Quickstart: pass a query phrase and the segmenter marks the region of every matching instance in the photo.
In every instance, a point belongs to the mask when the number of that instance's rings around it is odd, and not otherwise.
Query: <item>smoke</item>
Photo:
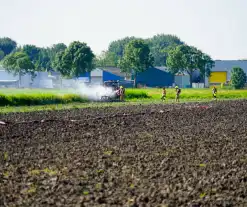
[[[105,87],[101,85],[87,85],[84,83],[76,83],[76,88],[75,86],[76,93],[81,95],[82,96],[86,97],[90,100],[94,101],[98,101],[102,99],[101,98],[102,96],[106,96],[113,97],[115,92],[112,89],[112,88]]]

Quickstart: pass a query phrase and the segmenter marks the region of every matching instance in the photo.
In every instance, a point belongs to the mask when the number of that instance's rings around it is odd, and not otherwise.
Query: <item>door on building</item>
[[[211,83],[223,83],[227,82],[227,72],[225,71],[221,71],[217,72],[211,72],[210,79],[209,78],[210,82]]]

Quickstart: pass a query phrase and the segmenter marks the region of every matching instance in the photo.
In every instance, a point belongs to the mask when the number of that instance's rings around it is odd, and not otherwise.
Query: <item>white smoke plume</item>
[[[113,97],[115,93],[111,88],[102,86],[103,85],[87,85],[83,83],[76,83],[76,88],[75,86],[76,93],[81,95],[82,96],[87,97],[89,100],[98,101],[100,100],[102,96],[106,96]]]

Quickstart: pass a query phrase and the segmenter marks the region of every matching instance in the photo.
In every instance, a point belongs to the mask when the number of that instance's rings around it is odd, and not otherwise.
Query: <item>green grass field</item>
[[[39,89],[0,89],[0,113],[11,112],[25,111],[48,110],[54,110],[75,108],[90,107],[115,106],[130,104],[140,104],[161,103],[161,99],[160,101],[162,90],[160,89],[126,89],[126,103],[93,103],[88,101],[86,97],[82,97],[74,91],[70,90]],[[181,98],[181,102],[202,101],[212,101],[212,96],[211,89],[182,89]],[[234,90],[218,89],[218,100],[235,99],[243,99],[247,98],[247,90]],[[175,94],[175,89],[167,89],[167,99],[165,103],[170,103],[174,102]]]

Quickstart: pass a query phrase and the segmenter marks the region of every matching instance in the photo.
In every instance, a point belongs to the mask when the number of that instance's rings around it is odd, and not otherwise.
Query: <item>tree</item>
[[[210,76],[211,74],[211,69],[214,67],[215,63],[209,55],[203,53],[202,55],[201,53],[201,57],[203,58],[200,58],[198,63],[198,67],[200,71],[200,79],[204,80],[204,85],[205,83],[205,78]]]
[[[148,44],[151,52],[154,58],[154,65],[157,66],[164,66],[166,65],[167,51],[177,46],[177,45],[181,45],[184,44],[177,36],[171,35],[160,34],[153,36],[153,37],[146,40],[146,41]]]
[[[44,71],[48,71],[52,70],[52,63],[51,59],[49,55],[49,48],[40,48],[40,51],[38,55],[38,59],[35,64],[37,70]]]
[[[7,37],[3,37],[5,38],[0,38],[0,51],[1,49],[4,53],[6,55],[10,54],[15,48],[16,50],[17,44],[14,40],[13,40]]]
[[[53,62],[52,61],[52,66],[55,71],[59,71],[63,76],[65,76],[69,74],[69,70],[68,72],[66,66],[64,66],[63,61],[63,57],[65,52],[63,51],[62,51],[57,53],[55,58]]]
[[[108,66],[115,67],[119,64],[118,63],[119,58],[115,53],[107,51],[103,51],[100,55],[96,57],[96,66],[99,67],[106,67]]]
[[[204,76],[209,76],[214,63],[211,58],[207,55],[201,52],[201,51],[194,47],[186,45],[180,45],[172,49],[168,52],[167,65],[168,68],[171,73],[175,74],[178,72],[187,72],[190,77],[190,86],[192,86],[192,75],[194,71],[198,69],[200,70],[200,74]]]
[[[34,45],[24,45],[22,49],[22,51],[26,53],[29,57],[31,61],[35,64],[38,61],[40,52],[41,50],[41,48],[39,48]]]
[[[78,77],[82,74],[88,72],[90,72],[93,68],[93,60],[95,56],[94,55],[90,47],[87,46],[86,43],[83,43],[76,41],[71,43],[67,49],[63,52],[58,53],[56,57],[56,63],[54,64],[57,69],[63,76],[72,77]]]
[[[5,55],[3,51],[0,49],[0,62],[4,57]]]
[[[146,43],[147,43],[154,58],[154,65],[157,66],[164,66],[166,65],[167,51],[168,49],[176,47],[178,45],[184,44],[177,36],[171,35],[159,34],[152,37],[153,38],[143,39]],[[130,41],[135,40],[143,40],[140,38],[135,37],[131,36],[133,37],[127,37],[111,42],[108,48],[107,52],[115,54],[118,58],[119,59],[123,57],[125,45],[126,46]]]
[[[51,62],[55,61],[55,58],[57,53],[65,51],[67,48],[67,46],[63,43],[57,43],[59,44],[54,44],[49,48],[47,48],[48,55],[51,61]]]
[[[51,50],[55,53],[62,52],[60,51],[64,51],[68,48],[67,47],[64,43],[59,43],[57,44],[53,44],[51,48]]]
[[[238,67],[234,67],[231,72],[231,82],[232,86],[236,89],[239,89],[244,88],[246,81],[246,74],[242,68]]]
[[[108,52],[113,53],[119,57],[117,58],[122,58],[124,53],[125,46],[130,42],[133,40],[139,39],[141,38],[137,38],[132,36],[131,37],[127,37],[111,42],[108,48]]]
[[[3,59],[3,65],[6,69],[7,71],[12,73],[15,75],[19,75],[19,82],[21,77],[21,76],[26,74],[28,73],[32,75],[32,78],[35,77],[35,67],[33,63],[31,61],[29,57],[26,53],[20,52],[16,52],[8,55]],[[19,83],[20,85],[20,82]]]
[[[122,72],[127,72],[125,73],[133,74],[134,78],[134,82],[135,88],[137,85],[136,80],[137,74],[144,71],[153,65],[153,61],[154,61],[149,48],[147,44],[142,40],[133,40],[127,44],[125,48],[123,57],[120,61],[119,65]]]

